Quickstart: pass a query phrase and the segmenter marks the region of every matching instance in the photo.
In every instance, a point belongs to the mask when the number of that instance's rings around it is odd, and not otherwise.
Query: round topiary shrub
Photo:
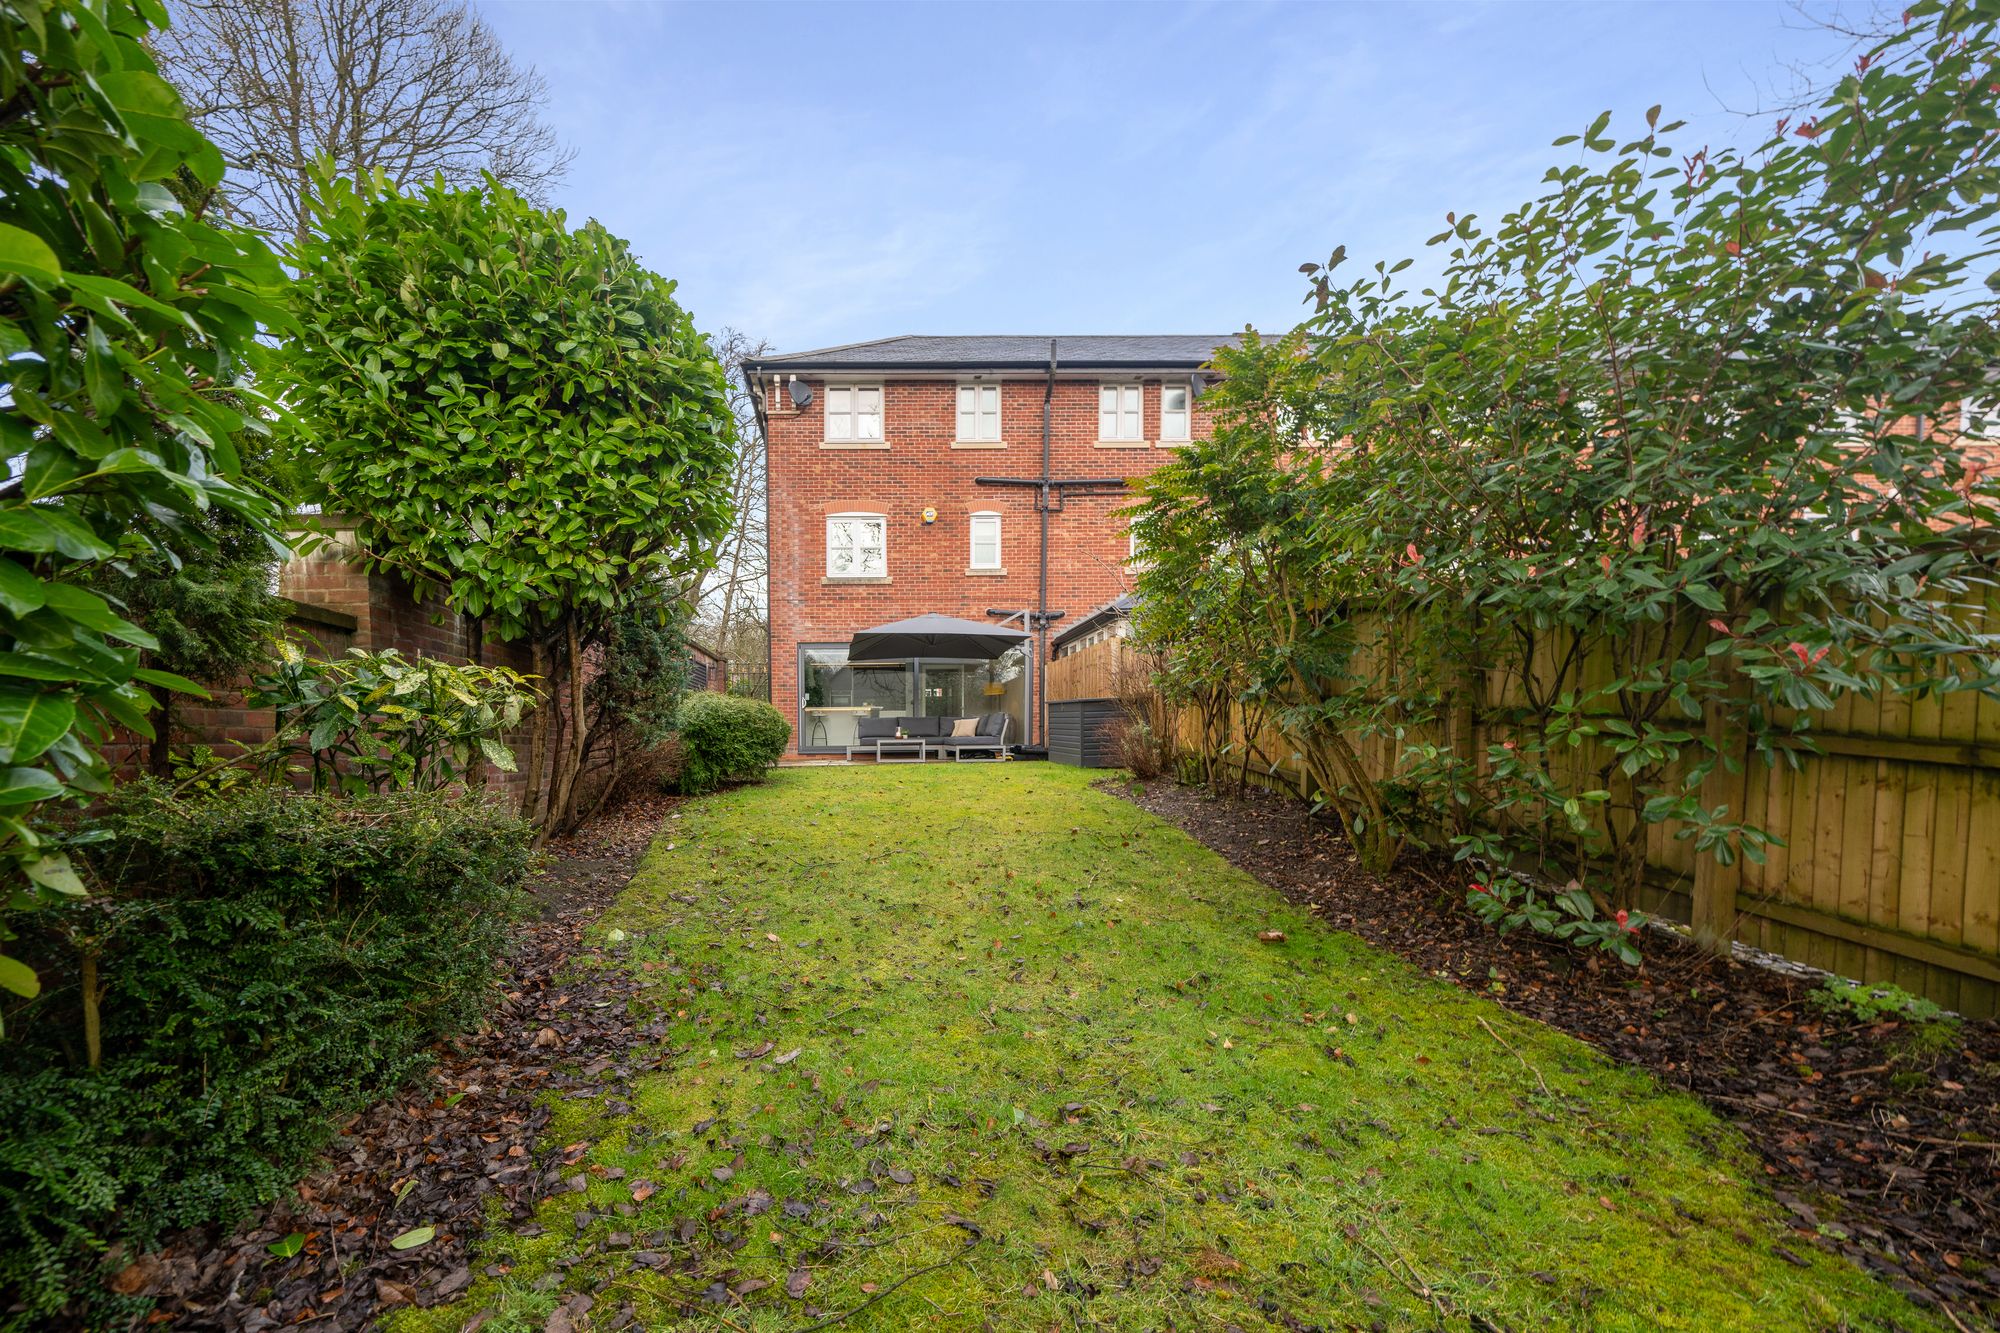
[[[726,782],[756,781],[783,754],[792,730],[778,709],[764,702],[711,692],[693,694],[682,703],[676,718],[681,744],[681,763],[678,775],[670,784],[672,789],[688,796],[712,791]]]

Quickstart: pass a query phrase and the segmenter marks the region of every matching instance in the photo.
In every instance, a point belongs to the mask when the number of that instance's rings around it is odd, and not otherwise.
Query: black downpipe
[[[1045,745],[1047,725],[1046,671],[1048,659],[1048,585],[1052,459],[1051,454],[1052,398],[1058,362],[1056,340],[1051,338],[1042,416],[1042,456],[1038,507],[1040,511],[1040,547],[1036,625],[1039,638],[1038,656],[1035,665],[1037,741]]]

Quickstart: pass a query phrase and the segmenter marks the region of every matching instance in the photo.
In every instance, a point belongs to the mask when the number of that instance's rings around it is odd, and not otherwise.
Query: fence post
[[[1732,652],[1717,656],[1723,689],[1704,703],[1704,736],[1714,763],[1701,782],[1699,800],[1705,809],[1727,808],[1726,818],[1737,824],[1744,824],[1750,774],[1751,752],[1748,730],[1737,724],[1745,681],[1736,667]],[[1720,954],[1728,949],[1735,930],[1743,863],[1740,844],[1726,865],[1712,851],[1696,856],[1689,921],[1699,946]]]

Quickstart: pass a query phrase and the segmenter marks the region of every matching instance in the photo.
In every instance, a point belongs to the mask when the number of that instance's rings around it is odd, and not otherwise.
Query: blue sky
[[[551,87],[550,119],[578,156],[554,201],[629,238],[648,265],[675,278],[702,328],[736,327],[788,351],[903,333],[1214,332],[1288,328],[1301,314],[1299,265],[1344,244],[1354,260],[1418,256],[1448,209],[1491,217],[1534,194],[1543,170],[1573,152],[1548,146],[1607,108],[1629,129],[1654,102],[1690,124],[1675,139],[1689,148],[1761,136],[1773,117],[1740,114],[1789,94],[1798,68],[1823,68],[1844,46],[1781,0],[1644,4],[659,4],[486,0],[481,7],[512,53],[539,68]]]

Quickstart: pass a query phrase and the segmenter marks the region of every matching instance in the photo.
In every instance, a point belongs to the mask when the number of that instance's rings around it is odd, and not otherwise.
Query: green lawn
[[[1734,1133],[1694,1101],[1309,918],[1180,833],[1089,784],[1102,775],[1044,764],[796,769],[686,808],[593,935],[601,965],[637,969],[684,1054],[637,1084],[632,1114],[610,1117],[595,1100],[558,1103],[556,1143],[589,1142],[590,1190],[546,1202],[532,1238],[497,1229],[482,1243],[483,1262],[510,1265],[449,1308],[405,1314],[396,1329],[448,1329],[491,1307],[487,1330],[538,1329],[570,1293],[597,1290],[595,1319],[632,1300],[643,1326],[800,1330],[869,1302],[844,1328],[1370,1328],[1812,1329],[1933,1326],[1901,1297],[1785,1233]],[[577,1210],[628,1208],[577,1231]]]

